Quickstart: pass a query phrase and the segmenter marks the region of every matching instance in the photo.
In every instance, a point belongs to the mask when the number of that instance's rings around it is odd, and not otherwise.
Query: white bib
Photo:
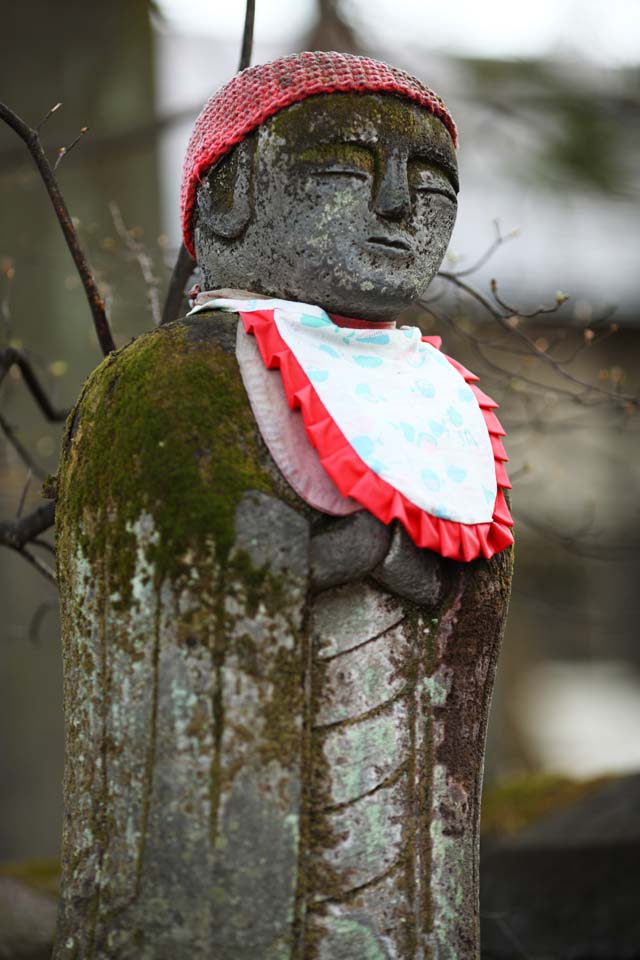
[[[280,300],[242,300],[215,298],[197,306],[194,311],[217,309],[233,312],[272,311],[277,330],[313,386],[321,402],[354,451],[371,470],[418,507],[437,518],[465,524],[484,524],[492,521],[497,492],[495,460],[488,429],[476,396],[465,380],[441,352],[424,340],[417,326],[397,329],[353,328],[337,326],[319,306]]]

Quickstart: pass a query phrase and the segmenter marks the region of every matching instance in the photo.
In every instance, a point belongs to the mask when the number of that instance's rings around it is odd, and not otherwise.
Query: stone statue
[[[183,192],[185,242],[197,255],[205,289],[187,318],[144,335],[107,358],[88,380],[67,426],[60,473],[57,518],[64,635],[66,752],[62,895],[56,957],[248,960],[468,960],[478,957],[478,833],[483,751],[489,700],[510,589],[512,554],[499,423],[471,375],[412,328],[395,328],[397,315],[427,288],[444,256],[455,220],[458,182],[453,122],[441,101],[417,80],[375,61],[335,54],[301,54],[242,72],[205,107],[188,151]],[[474,410],[477,425],[493,471],[490,504],[457,521],[454,507],[420,507],[387,477],[374,440],[349,439],[349,416],[380,426],[385,409],[374,378],[356,384],[354,410],[328,391],[326,370],[306,363],[305,349],[348,364],[354,359],[373,378],[386,350],[401,350],[409,365],[430,362]],[[386,433],[413,442],[409,465],[438,448],[438,432],[455,433],[452,423],[431,426],[417,445],[409,423],[394,421]],[[432,381],[418,380],[415,407],[422,418]],[[428,458],[417,468],[430,497],[437,483]],[[457,483],[465,470],[448,467]]]

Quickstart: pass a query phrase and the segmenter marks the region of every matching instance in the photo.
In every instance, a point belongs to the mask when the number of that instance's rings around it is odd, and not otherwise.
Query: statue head
[[[207,288],[233,287],[281,298],[316,303],[331,313],[379,321],[391,319],[425,291],[444,257],[455,221],[458,182],[455,149],[455,126],[442,102],[420,82],[398,70],[362,58],[336,54],[302,54],[244,71],[212,98],[196,124],[185,163],[182,200],[185,244],[196,256]],[[230,92],[233,82],[244,89]]]

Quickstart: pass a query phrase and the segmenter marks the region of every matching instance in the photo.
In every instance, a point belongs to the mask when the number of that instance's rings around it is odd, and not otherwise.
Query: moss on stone
[[[179,322],[144,335],[107,358],[90,376],[68,423],[59,478],[58,537],[63,540],[71,533],[78,538],[94,570],[108,556],[112,591],[118,591],[123,604],[129,603],[137,542],[131,528],[144,511],[152,516],[159,537],[148,553],[159,584],[166,576],[175,577],[190,567],[197,552],[214,550],[218,561],[225,562],[233,542],[235,510],[244,492],[251,488],[270,493],[274,484],[257,457],[253,419],[234,356],[223,351],[215,342],[188,339],[188,324]]]
[[[407,130],[416,131],[419,126],[418,118],[419,114],[408,108],[415,107],[418,112],[422,109],[407,99],[387,92],[375,94],[370,91],[361,92],[344,92],[322,93],[311,96],[277,113],[269,122],[275,133],[288,139],[301,135],[308,139],[308,103],[314,109],[318,101],[323,101],[323,112],[329,115],[337,130],[343,131],[352,128],[355,134],[360,130],[360,119],[359,102],[362,97],[374,97],[384,106],[385,118],[397,126],[398,131],[405,134]],[[437,130],[441,127],[446,137],[450,136],[444,124],[436,116]]]
[[[384,116],[385,128],[388,137],[393,137],[395,132],[404,139],[409,134],[417,143],[423,138],[425,117],[430,112],[403,97],[386,92],[374,94],[369,91],[357,92],[340,92],[316,94],[277,113],[266,123],[277,137],[282,138],[288,151],[297,144],[302,151],[300,159],[317,159],[319,163],[326,159],[328,146],[309,142],[313,139],[315,115],[329,116],[334,130],[340,135],[339,149],[358,167],[362,167],[362,146],[342,142],[344,137],[350,135],[356,140],[362,135],[362,113],[360,101],[364,98],[377,101]],[[458,189],[457,162],[452,139],[445,125],[439,118],[432,114],[431,119],[432,140],[429,151],[431,160],[442,165]]]
[[[260,603],[264,604],[268,613],[275,614],[287,605],[287,583],[285,577],[272,572],[268,566],[255,567],[247,551],[241,549],[234,550],[228,561],[228,581],[233,584],[234,579],[242,584],[247,611],[250,616],[255,616]]]

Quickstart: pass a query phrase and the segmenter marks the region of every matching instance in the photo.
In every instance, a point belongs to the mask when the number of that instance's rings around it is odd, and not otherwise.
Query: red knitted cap
[[[198,183],[206,171],[236,144],[267,119],[284,108],[315,94],[337,92],[387,92],[402,96],[428,109],[444,123],[457,147],[457,134],[454,122],[442,100],[416,78],[401,70],[368,58],[333,52],[307,52],[291,55],[241,71],[211,97],[198,117],[188,145],[183,170],[181,193],[181,211],[184,245],[194,257],[192,219]]]

